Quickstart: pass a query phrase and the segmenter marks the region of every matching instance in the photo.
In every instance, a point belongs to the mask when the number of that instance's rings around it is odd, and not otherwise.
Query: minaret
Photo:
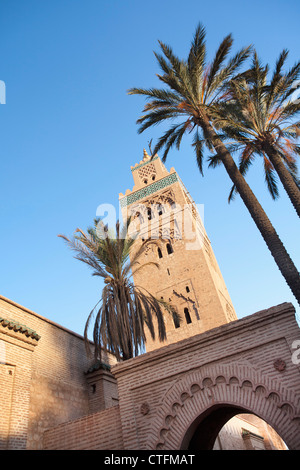
[[[156,262],[160,268],[150,265],[138,271],[134,277],[135,285],[141,286],[155,296],[169,302],[176,308],[182,319],[180,327],[169,314],[165,315],[167,339],[164,343],[147,337],[146,349],[149,351],[203,332],[237,319],[233,306],[202,221],[198,208],[184,186],[174,168],[168,171],[157,155],[150,157],[144,149],[143,159],[131,168],[134,181],[134,188],[118,195],[124,221],[130,215],[139,234],[137,247],[146,239],[156,239],[158,244],[149,244],[145,250],[141,263]]]

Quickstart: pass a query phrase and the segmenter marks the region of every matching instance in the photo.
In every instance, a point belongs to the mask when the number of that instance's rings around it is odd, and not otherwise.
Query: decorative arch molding
[[[248,364],[233,364],[206,366],[181,376],[170,388],[166,394],[162,404],[153,420],[148,445],[149,449],[161,450],[184,449],[184,438],[192,423],[200,417],[208,414],[210,409],[217,406],[232,406],[256,415],[264,420],[273,427],[284,440],[290,449],[300,449],[300,412],[299,399],[292,390],[284,388],[279,378],[275,380],[260,372]]]

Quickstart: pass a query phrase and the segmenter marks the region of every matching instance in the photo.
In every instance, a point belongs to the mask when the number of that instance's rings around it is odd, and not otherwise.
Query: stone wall
[[[118,405],[108,409],[82,418],[69,423],[62,424],[54,429],[47,430],[44,435],[44,450],[123,450],[122,430],[119,409]]]
[[[3,297],[0,297],[0,317],[11,322],[6,326],[0,322],[0,343],[1,347],[0,370],[0,375],[6,386],[1,388],[1,402],[5,404],[5,408],[1,413],[1,430],[0,441],[2,448],[15,449],[40,449],[42,445],[42,437],[45,430],[60,424],[90,414],[88,387],[85,373],[92,364],[92,358],[88,358],[85,349],[84,341],[82,337],[19,305]],[[35,332],[37,336],[29,337],[15,326],[19,324],[26,326],[28,331]],[[109,364],[115,362],[111,356],[105,355],[103,360]],[[6,415],[6,420],[2,420],[2,414]]]
[[[2,405],[0,413],[0,449],[40,449],[169,450],[188,449],[192,437],[201,424],[215,412],[224,408],[241,413],[254,413],[273,427],[284,440],[290,449],[300,449],[299,427],[300,423],[300,365],[293,359],[293,345],[300,339],[299,328],[295,320],[295,312],[292,304],[283,304],[230,323],[118,364],[110,356],[105,358],[111,369],[93,369],[85,351],[83,338],[8,300],[0,297],[0,397]],[[93,392],[100,397],[105,388],[106,401],[90,399]],[[214,422],[214,427],[222,427],[224,423]],[[95,413],[97,406],[107,408]],[[244,438],[254,440],[255,434]]]
[[[157,450],[186,449],[194,431],[201,421],[201,415],[209,416],[211,411],[225,406],[246,413],[254,413],[270,424],[284,440],[290,449],[300,449],[299,425],[300,421],[300,366],[292,361],[294,341],[300,339],[299,327],[296,322],[294,309],[291,304],[282,304],[193,337],[148,353],[113,367],[112,371],[117,379],[120,399],[119,404],[123,431],[124,449],[153,449]]]
[[[26,448],[28,428],[28,421],[30,401],[30,393],[31,371],[32,355],[34,350],[36,341],[25,334],[21,332],[15,332],[12,323],[4,323],[7,326],[2,326],[4,321],[1,321],[0,326],[1,359],[0,362],[0,398],[1,402],[0,413],[0,449],[22,449]]]
[[[286,450],[286,447],[284,443],[272,427],[271,427],[264,421],[252,414],[240,414],[229,420],[221,430],[215,442],[213,449],[216,450]]]

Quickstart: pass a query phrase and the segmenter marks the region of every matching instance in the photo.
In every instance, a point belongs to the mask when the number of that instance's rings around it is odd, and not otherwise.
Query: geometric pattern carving
[[[178,178],[175,172],[157,181],[143,188],[120,199],[120,207],[122,208],[144,198],[149,196],[154,193],[178,181]]]
[[[195,372],[187,373],[176,382],[166,394],[162,404],[152,424],[150,435],[156,436],[156,440],[148,443],[149,449],[163,450],[180,449],[187,430],[194,420],[213,405],[219,404],[232,405],[243,408],[247,412],[256,414],[270,424],[282,437],[290,449],[300,449],[300,408],[299,397],[295,396],[292,390],[283,389],[281,384],[275,380],[258,373],[248,366],[240,366],[231,364],[227,366],[205,367]]]
[[[286,365],[285,361],[284,361],[281,359],[276,359],[278,360],[274,361],[274,365],[275,369],[281,372],[285,370],[286,369]]]
[[[150,411],[150,408],[148,403],[143,403],[140,408],[140,410],[143,415],[147,415]]]
[[[131,169],[132,172],[141,168],[144,166],[149,164],[149,161],[145,161],[147,162],[144,162],[135,166]],[[151,163],[152,162],[158,159],[158,156],[154,157],[151,159]]]
[[[138,170],[138,174],[141,180],[146,179],[148,183],[148,178],[150,178],[150,180],[153,176],[155,179],[156,172],[154,164],[151,163],[146,166]]]

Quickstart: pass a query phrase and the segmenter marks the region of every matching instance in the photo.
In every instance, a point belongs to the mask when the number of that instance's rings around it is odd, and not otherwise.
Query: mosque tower
[[[158,156],[150,157],[144,149],[143,159],[131,168],[134,181],[134,188],[118,195],[123,218],[132,217],[134,227],[139,233],[136,247],[149,238],[159,240],[158,244],[149,244],[142,255],[141,264],[153,262],[160,266],[149,265],[138,271],[134,277],[134,285],[141,286],[153,295],[170,303],[176,308],[182,319],[179,326],[169,313],[165,315],[167,334],[167,340],[161,343],[157,337],[154,341],[148,334],[146,345],[147,352],[209,330],[237,319],[235,311],[208,237],[205,230],[199,209],[184,186],[174,168],[168,171]]]

